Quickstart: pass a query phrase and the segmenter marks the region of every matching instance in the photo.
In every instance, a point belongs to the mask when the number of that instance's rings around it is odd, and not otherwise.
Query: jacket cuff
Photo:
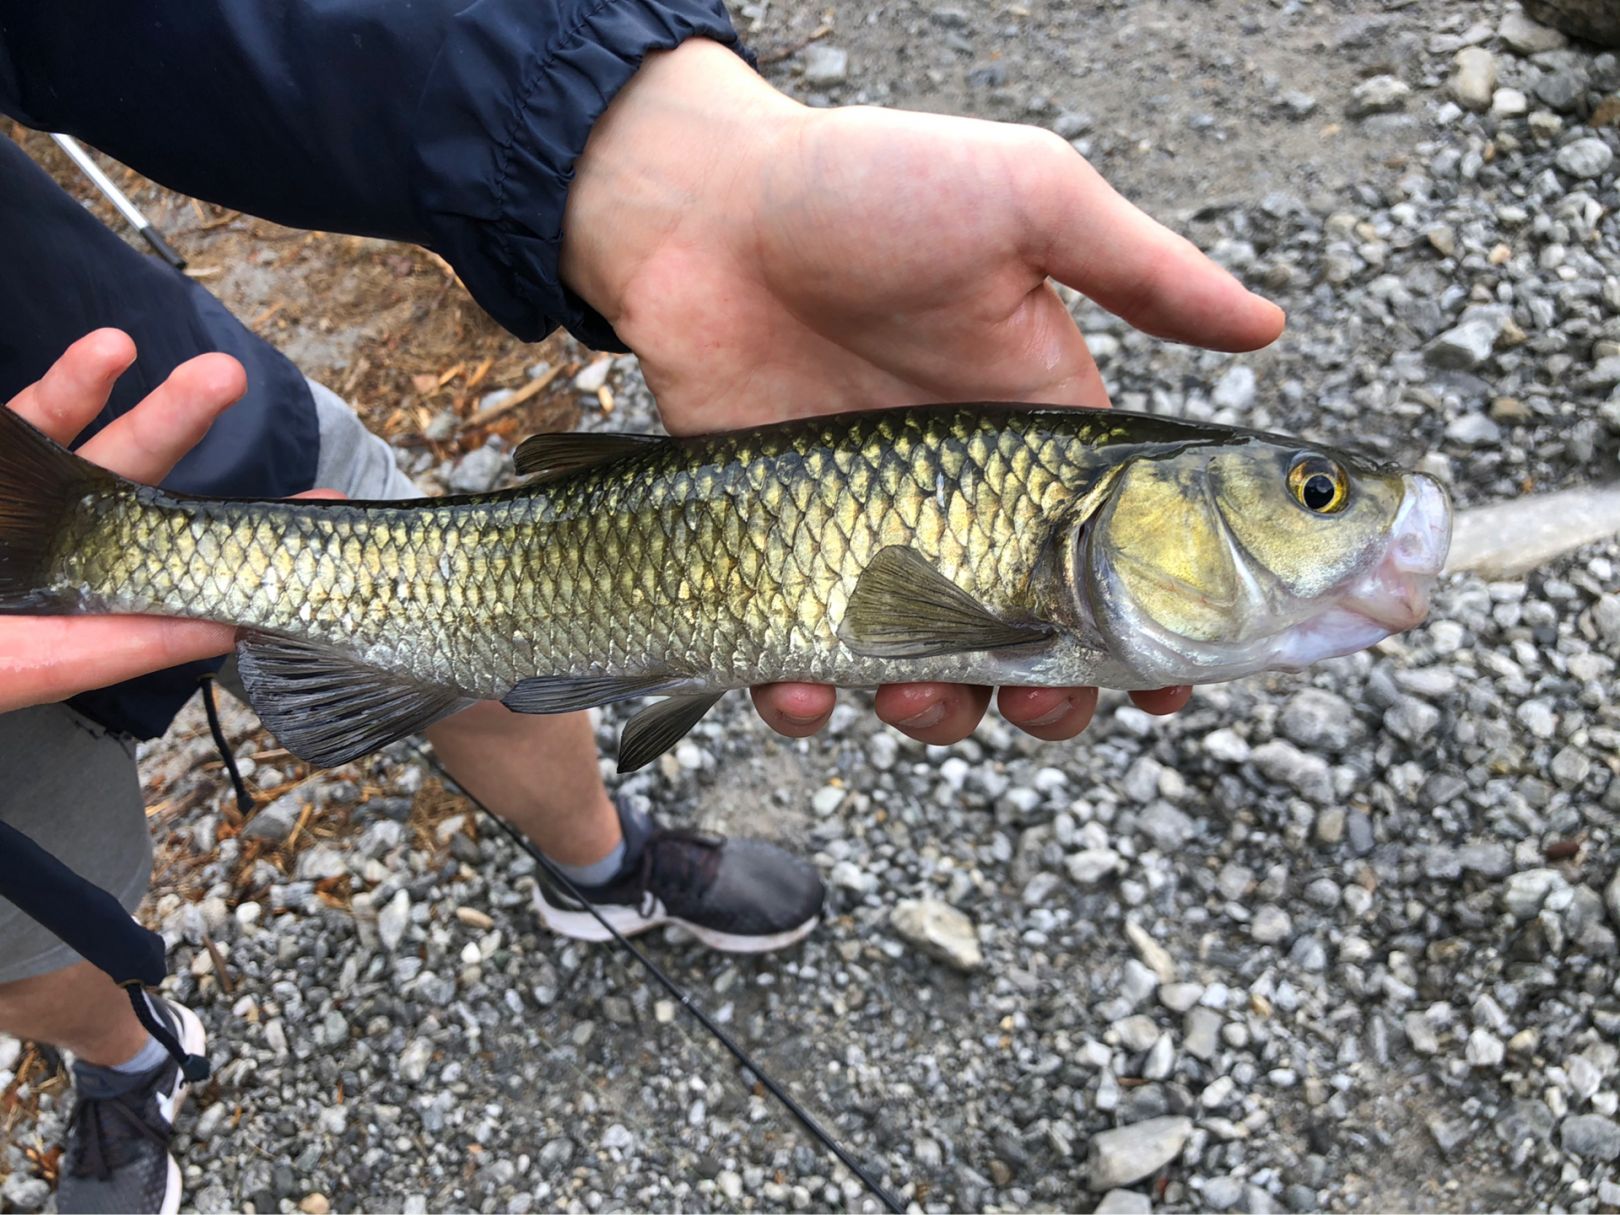
[[[691,37],[705,37],[738,50],[738,37],[720,0],[564,0],[543,44],[533,39],[533,0],[487,0],[458,15],[424,94],[418,150],[419,205],[429,244],[452,264],[476,300],[505,327],[524,340],[537,340],[559,324],[592,349],[626,350],[607,320],[560,282],[559,262],[566,196],[593,125],[650,52],[672,49]],[[509,83],[491,90],[491,80]]]

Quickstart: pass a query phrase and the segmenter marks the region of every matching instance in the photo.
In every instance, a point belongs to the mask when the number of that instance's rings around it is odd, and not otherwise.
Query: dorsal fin
[[[518,446],[514,454],[516,472],[521,476],[531,476],[540,481],[549,481],[583,469],[594,467],[668,441],[665,436],[645,434],[564,432],[539,434],[529,437]]]

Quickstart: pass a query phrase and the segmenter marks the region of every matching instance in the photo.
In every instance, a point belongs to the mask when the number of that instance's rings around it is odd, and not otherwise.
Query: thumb
[[[1021,184],[1029,223],[1027,248],[1038,269],[1084,294],[1139,329],[1157,336],[1226,351],[1252,350],[1268,344],[1280,334],[1286,317],[1278,306],[1249,291],[1184,238],[1164,227],[1126,200],[1077,152],[1054,138],[1046,155],[1029,159],[1027,176]]]

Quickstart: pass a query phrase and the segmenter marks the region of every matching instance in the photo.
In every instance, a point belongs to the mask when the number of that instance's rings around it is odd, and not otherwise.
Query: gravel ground
[[[1450,578],[1426,628],[1308,673],[1202,689],[1186,712],[1160,722],[1111,697],[1078,744],[1038,745],[991,719],[960,746],[927,749],[879,726],[852,693],[824,737],[794,744],[769,735],[733,697],[669,758],[619,785],[672,820],[775,837],[814,856],[832,888],[830,921],[797,951],[758,961],[713,956],[673,936],[650,943],[660,961],[908,1201],[930,1209],[1620,1210],[1620,544],[1579,550],[1519,581]],[[1620,60],[1564,41],[1497,3],[889,4],[765,2],[741,11],[776,80],[814,103],[870,100],[1042,123],[1075,141],[1110,179],[1289,308],[1290,332],[1273,350],[1237,360],[1152,341],[1075,302],[1118,405],[1299,431],[1420,463],[1470,505],[1615,478],[1620,400],[1620,227],[1614,216]],[[528,911],[533,869],[402,749],[313,777],[274,752],[245,710],[226,707],[231,738],[269,803],[244,827],[231,810],[198,712],[146,752],[163,868],[149,912],[173,945],[174,993],[204,1015],[219,1065],[178,1144],[196,1209],[876,1209],[875,1203],[618,954],[550,939]],[[67,1107],[0,1042],[0,1088],[13,1098],[0,1199],[27,1211],[49,1201],[39,1159],[60,1139]],[[645,428],[651,408],[630,359],[582,372],[586,425]],[[429,483],[487,486],[503,469],[499,447],[413,467]],[[605,419],[594,406],[602,372],[618,407]],[[600,739],[611,754],[620,718],[606,714]]]

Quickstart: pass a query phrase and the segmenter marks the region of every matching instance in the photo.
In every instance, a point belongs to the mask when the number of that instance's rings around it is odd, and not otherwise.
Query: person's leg
[[[69,1124],[57,1196],[58,1210],[174,1211],[179,1204],[180,1170],[166,1149],[184,1082],[178,1066],[135,1018],[127,993],[9,902],[0,897],[0,1033],[64,1048],[74,1055],[75,1112]],[[133,910],[145,892],[151,870],[151,843],[131,744],[64,705],[46,705],[0,715],[0,819]],[[203,1052],[202,1023],[188,1009],[152,1001],[189,1053]]]
[[[89,963],[82,961],[50,972],[0,985],[0,1033],[69,1050],[78,1060],[93,1066],[113,1068],[135,1059],[152,1039],[134,1015],[127,996],[106,974]]]
[[[515,714],[496,702],[484,702],[428,728],[426,733],[442,763],[461,786],[523,832],[550,858],[568,867],[586,867],[601,861],[618,847],[623,838],[618,815],[600,774],[596,745],[587,713],[574,713],[545,717]]]

